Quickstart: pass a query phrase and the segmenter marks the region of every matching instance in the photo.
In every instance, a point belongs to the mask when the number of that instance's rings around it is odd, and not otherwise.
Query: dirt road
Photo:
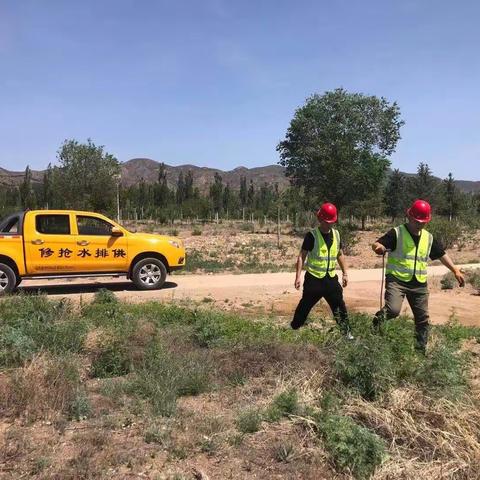
[[[173,301],[181,300],[214,303],[218,307],[230,310],[244,310],[252,312],[273,312],[281,316],[290,317],[302,293],[293,288],[294,273],[283,273],[252,274],[180,275],[170,276],[163,289],[155,291],[136,291],[132,284],[124,279],[88,279],[25,281],[19,290],[27,292],[43,292],[52,297],[66,297],[75,300],[91,298],[99,288],[104,287],[114,291],[118,298],[134,302],[140,302],[152,300]],[[430,302],[430,310],[433,323],[444,323],[454,313],[463,324],[480,325],[480,299],[471,288],[440,291],[440,278],[447,270],[442,266],[433,266],[429,268]],[[364,311],[372,313],[378,309],[380,292],[381,269],[369,269],[365,270],[349,270],[349,284],[345,291],[347,306],[352,310]],[[480,268],[480,264],[469,264],[461,268]],[[405,301],[404,309],[409,312],[409,307]],[[318,309],[326,309],[325,305],[319,305]]]

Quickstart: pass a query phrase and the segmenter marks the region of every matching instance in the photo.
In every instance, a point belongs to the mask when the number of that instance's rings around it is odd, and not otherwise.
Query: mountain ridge
[[[289,185],[289,180],[284,176],[285,169],[278,164],[248,168],[244,166],[238,166],[231,170],[226,170],[190,164],[175,166],[164,164],[168,185],[174,188],[181,172],[185,176],[188,171],[192,171],[195,186],[199,188],[201,192],[207,191],[214,178],[215,173],[221,174],[224,185],[229,184],[232,189],[240,189],[240,178],[245,176],[249,185],[250,181],[257,187],[264,183],[272,185],[277,184],[281,190]],[[121,163],[122,183],[125,187],[132,186],[143,180],[147,183],[154,183],[158,178],[159,167],[162,162],[147,158],[138,157]],[[0,167],[0,186],[13,186],[20,185],[23,180],[24,171],[10,171]],[[476,193],[480,191],[480,181],[460,180],[454,180],[460,191]],[[32,170],[32,183],[41,183],[44,171]],[[401,172],[408,176],[413,174]]]

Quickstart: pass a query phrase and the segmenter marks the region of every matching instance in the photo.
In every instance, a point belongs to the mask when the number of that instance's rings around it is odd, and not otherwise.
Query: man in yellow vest
[[[347,269],[342,250],[342,246],[339,231],[331,227],[337,220],[337,209],[332,203],[324,203],[317,212],[319,226],[306,235],[297,259],[296,268],[295,288],[299,290],[301,283],[301,274],[304,263],[306,270],[302,297],[296,309],[291,325],[292,329],[298,329],[304,324],[311,309],[321,298],[325,298],[342,332],[347,338],[352,339],[346,306],[343,297],[343,287],[347,286],[348,280]],[[342,284],[341,286],[336,273],[337,263],[343,272]]]
[[[429,321],[428,306],[427,265],[428,259],[434,260],[438,259],[454,274],[457,281],[462,288],[465,283],[464,276],[454,264],[442,247],[424,227],[431,219],[431,208],[427,201],[416,200],[407,211],[408,222],[391,230],[375,242],[372,246],[375,253],[382,255],[389,251],[386,270],[385,306],[375,316],[373,324],[377,330],[384,320],[398,317],[405,295],[414,315],[416,335],[416,348],[425,354],[428,338]]]

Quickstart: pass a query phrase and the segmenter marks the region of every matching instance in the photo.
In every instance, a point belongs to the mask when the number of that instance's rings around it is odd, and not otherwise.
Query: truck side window
[[[96,217],[84,216],[77,216],[77,223],[78,231],[79,235],[100,235],[111,236],[111,232],[113,225],[101,219]]]
[[[1,233],[18,233],[19,225],[19,217],[12,217],[6,224],[2,226],[1,231]]]
[[[69,215],[64,215],[53,214],[49,215],[36,215],[36,228],[37,232],[44,234],[70,234],[70,228]]]

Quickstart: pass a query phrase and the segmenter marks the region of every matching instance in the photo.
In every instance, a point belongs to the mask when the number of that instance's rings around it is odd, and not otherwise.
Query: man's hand
[[[296,290],[299,290],[301,285],[301,281],[300,278],[296,278],[294,284]]]
[[[342,278],[342,285],[343,287],[347,287],[348,283],[348,275],[347,273],[343,273]]]
[[[386,247],[381,244],[377,242],[372,245],[372,247],[373,251],[378,255],[383,255],[385,254],[387,250]]]
[[[460,287],[464,287],[465,285],[465,278],[463,274],[460,270],[461,269],[455,269],[453,272],[454,275]]]

